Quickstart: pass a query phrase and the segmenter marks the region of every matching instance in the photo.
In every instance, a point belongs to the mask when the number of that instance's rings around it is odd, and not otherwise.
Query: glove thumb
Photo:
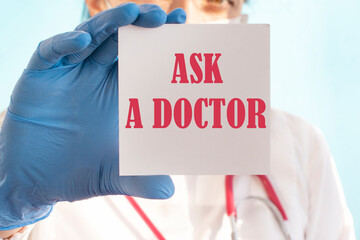
[[[118,181],[116,185],[117,185],[115,189],[119,189],[116,194],[121,194],[125,195],[145,198],[152,199],[166,199],[171,197],[174,193],[175,188],[171,178],[167,175],[157,175],[155,176],[122,176],[118,177]]]

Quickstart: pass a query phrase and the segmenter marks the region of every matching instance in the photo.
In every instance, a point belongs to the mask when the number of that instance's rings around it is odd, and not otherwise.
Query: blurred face
[[[244,0],[134,0],[130,1],[124,0],[86,0],[91,16],[92,16],[99,12],[126,2],[133,2],[137,4],[145,4],[143,3],[157,4],[167,13],[176,8],[181,7],[186,11],[187,15],[187,23],[200,23],[219,20],[233,18],[240,16],[242,4],[243,4]]]

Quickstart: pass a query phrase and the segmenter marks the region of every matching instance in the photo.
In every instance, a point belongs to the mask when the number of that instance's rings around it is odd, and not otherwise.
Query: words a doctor
[[[144,176],[118,177],[118,143],[117,28],[131,24],[141,27],[159,27],[166,23],[185,23],[198,23],[215,21],[229,23],[239,23],[244,19],[241,15],[243,0],[139,0],[132,3],[120,0],[87,0],[86,4],[92,17],[78,26],[75,30],[57,35],[41,42],[14,88],[9,106],[1,115],[0,148],[0,238],[9,239],[151,239],[164,237],[170,239],[230,239],[232,230],[225,213],[225,197],[224,176]],[[348,209],[334,163],[324,138],[318,129],[300,118],[281,111],[271,109],[271,173],[268,177],[287,216],[286,220],[279,218],[277,210],[270,201],[260,178],[253,176],[234,176],[232,181],[237,220],[234,234],[241,239],[355,239],[351,214]],[[123,195],[142,197],[136,200],[153,222],[159,233],[154,235],[154,226],[149,228]],[[169,200],[158,201],[148,199],[166,199],[172,196]],[[175,195],[173,180],[176,186]]]

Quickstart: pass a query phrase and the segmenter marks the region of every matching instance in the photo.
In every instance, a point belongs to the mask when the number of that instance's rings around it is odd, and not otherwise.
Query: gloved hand
[[[74,31],[60,34],[41,42],[16,85],[0,132],[0,230],[8,230],[31,224],[48,216],[54,204],[59,201],[74,201],[98,196],[120,194],[159,199],[169,198],[175,192],[170,176],[139,176],[119,177],[118,153],[119,149],[118,132],[118,92],[117,79],[118,73],[117,58],[117,28],[131,24],[143,27],[158,27],[165,23],[184,23],[186,18],[184,10],[176,9],[167,15],[159,6],[147,4],[141,5],[127,3],[100,13],[77,27]],[[142,44],[147,44],[145,38]]]

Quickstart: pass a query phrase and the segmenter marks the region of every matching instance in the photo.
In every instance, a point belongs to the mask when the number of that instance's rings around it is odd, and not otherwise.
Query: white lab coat
[[[340,239],[355,239],[352,218],[346,204],[343,192],[334,163],[324,138],[318,129],[298,117],[276,110],[271,110],[271,180],[289,218],[289,226],[293,239],[323,240]],[[192,239],[196,240],[207,239],[218,239],[222,240],[231,239],[231,231],[230,222],[225,213],[225,201],[224,176],[173,176],[176,190],[174,196],[168,200],[153,200],[137,199],[139,204],[167,239]],[[155,239],[153,234],[123,196],[109,196],[96,198],[72,203],[64,202],[56,204],[52,213],[47,219],[34,224],[29,237],[23,237],[31,240],[58,240],[69,239],[74,240],[123,239],[127,240],[136,239]],[[234,181],[234,192],[238,215],[238,232],[241,239],[285,239],[282,232],[271,211],[263,202],[245,198],[249,196],[266,197],[263,187],[255,176],[235,176]]]

